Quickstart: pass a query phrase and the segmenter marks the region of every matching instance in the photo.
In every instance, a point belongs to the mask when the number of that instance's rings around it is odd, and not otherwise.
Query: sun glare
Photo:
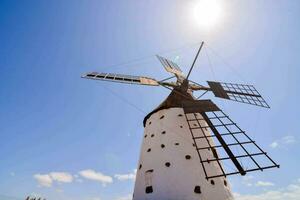
[[[220,19],[222,9],[221,7],[220,0],[198,0],[194,6],[193,9],[193,17],[195,21],[195,23],[201,27],[208,28],[214,26]]]

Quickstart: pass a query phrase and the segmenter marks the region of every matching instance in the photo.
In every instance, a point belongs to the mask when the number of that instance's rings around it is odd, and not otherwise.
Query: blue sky
[[[125,199],[133,192],[133,176],[137,163],[143,130],[142,121],[144,116],[158,105],[167,95],[169,91],[159,88],[106,83],[80,79],[81,74],[89,71],[114,72],[137,75],[144,75],[162,79],[168,76],[154,55],[160,54],[176,61],[184,71],[188,70],[200,42],[204,40],[207,44],[201,54],[191,77],[195,81],[205,84],[205,80],[216,80],[254,84],[271,106],[270,110],[223,100],[214,99],[226,113],[254,138],[282,167],[264,172],[255,172],[246,178],[236,177],[231,178],[232,189],[240,199],[272,199],[275,195],[284,200],[293,195],[295,199],[300,199],[299,147],[299,138],[298,134],[300,90],[299,82],[300,22],[300,2],[295,0],[285,1],[255,1],[221,0],[223,15],[219,23],[210,29],[201,28],[190,19],[190,12],[197,0],[177,1],[139,1],[135,0],[121,1],[82,1],[78,0],[66,1],[11,1],[0,0],[0,71],[1,75],[0,84],[0,199],[11,197],[18,199],[30,194],[37,194],[52,199],[70,200]],[[206,54],[211,59],[212,67],[210,67]]]

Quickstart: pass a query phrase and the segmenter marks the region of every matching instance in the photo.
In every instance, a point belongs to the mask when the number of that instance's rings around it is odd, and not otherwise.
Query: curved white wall
[[[224,177],[216,178],[212,179],[214,184],[206,180],[197,152],[193,144],[193,140],[182,108],[171,108],[158,111],[153,114],[147,119],[138,167],[134,191],[134,200],[222,200],[226,200],[233,199],[229,185]],[[208,173],[218,173],[219,168],[212,162]],[[195,186],[200,186],[201,193],[195,193]],[[207,158],[213,158],[212,152],[207,150]],[[146,193],[146,186],[152,186],[153,191],[148,187],[150,193]],[[170,167],[166,167],[166,163],[170,163]],[[202,144],[197,142],[199,148]],[[186,156],[190,156],[190,159],[186,159]],[[194,132],[196,135],[201,133]],[[188,115],[189,118],[194,116]],[[199,118],[202,115],[198,114]],[[207,144],[202,143],[207,147]],[[205,134],[209,134],[207,131]]]

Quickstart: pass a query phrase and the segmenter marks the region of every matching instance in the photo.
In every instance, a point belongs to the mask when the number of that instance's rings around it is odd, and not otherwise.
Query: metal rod
[[[175,75],[164,79],[158,82],[163,82],[167,80],[171,79],[175,77]]]
[[[194,66],[200,52],[204,44],[204,42],[202,42],[198,51],[192,65],[190,69],[186,78],[187,79],[188,79],[191,72]]]
[[[199,99],[203,96],[209,91],[207,89],[205,92],[200,95],[197,99]]]

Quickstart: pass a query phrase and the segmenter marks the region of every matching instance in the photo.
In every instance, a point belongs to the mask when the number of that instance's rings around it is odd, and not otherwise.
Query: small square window
[[[148,195],[148,193],[153,193],[153,187],[151,186],[147,186],[145,190],[145,191]]]

